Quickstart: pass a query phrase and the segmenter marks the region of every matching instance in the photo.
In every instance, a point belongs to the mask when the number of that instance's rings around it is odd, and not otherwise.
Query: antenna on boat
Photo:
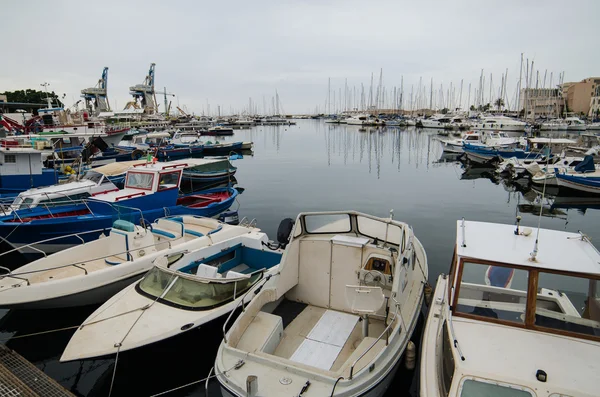
[[[533,251],[530,254],[529,261],[535,262],[538,252],[539,235],[540,231],[542,214],[543,214],[543,206],[545,195],[547,181],[548,177],[547,173],[548,171],[549,161],[551,153],[550,146],[551,142],[551,138],[550,138],[548,146],[549,151],[546,160],[546,167],[544,173],[544,180],[541,199],[540,212],[538,218],[538,224],[535,242]]]
[[[521,216],[517,215],[516,218],[516,228],[514,232],[515,235],[519,235],[520,232],[519,231],[520,222],[522,218]]]
[[[465,219],[463,216],[461,225],[462,233],[462,242],[461,246],[464,247],[466,247],[465,227]]]

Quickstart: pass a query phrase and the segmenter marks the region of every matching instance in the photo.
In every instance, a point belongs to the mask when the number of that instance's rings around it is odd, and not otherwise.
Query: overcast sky
[[[492,72],[495,92],[499,88],[502,73],[508,68],[508,95],[513,97],[519,73],[520,54],[534,61],[539,74],[554,72],[554,84],[563,70],[567,82],[600,74],[599,25],[600,1],[509,0],[439,1],[247,1],[98,1],[92,2],[19,0],[2,5],[2,58],[0,62],[0,91],[29,88],[42,89],[39,83],[50,82],[49,89],[65,96],[67,106],[79,99],[80,90],[95,85],[104,66],[109,66],[109,99],[113,108],[122,108],[129,99],[128,87],[142,82],[152,61],[156,63],[156,86],[177,94],[175,102],[198,114],[206,110],[208,100],[213,113],[220,104],[222,114],[247,108],[250,96],[262,112],[264,98],[269,108],[276,89],[286,113],[306,113],[324,109],[327,96],[327,82],[330,77],[333,91],[344,87],[344,78],[359,91],[362,82],[368,91],[372,72],[376,84],[382,67],[384,85],[388,90],[400,84],[403,75],[405,99],[410,96],[411,84],[415,91],[421,76],[427,88],[432,77],[437,91],[443,83],[445,91],[451,83],[457,88],[464,78],[463,99],[466,103],[469,81],[475,90],[482,68],[487,80]]]

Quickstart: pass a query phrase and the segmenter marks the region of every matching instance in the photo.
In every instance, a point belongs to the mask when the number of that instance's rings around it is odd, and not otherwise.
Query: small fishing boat
[[[279,274],[273,287],[264,287],[245,308],[225,335],[217,354],[214,370],[224,396],[382,396],[395,374],[401,357],[415,328],[423,299],[428,269],[425,251],[409,225],[389,218],[379,218],[353,211],[344,212],[302,213],[289,228],[290,241],[286,248],[279,266]]]
[[[175,159],[181,159],[203,155],[204,149],[204,145],[200,144],[169,144],[164,144],[155,148],[155,156],[161,161],[169,161]]]
[[[544,159],[544,153],[540,152],[532,152],[514,148],[499,148],[486,146],[474,145],[464,143],[463,148],[468,160],[476,164],[487,164],[501,161],[502,159],[514,158],[526,160],[533,160]]]
[[[468,131],[463,133],[460,138],[448,139],[437,139],[442,143],[444,152],[455,153],[464,153],[463,146],[466,143],[475,146],[479,146],[500,147],[504,148],[515,147],[518,145],[518,139],[509,137],[505,132],[486,132]]]
[[[576,195],[600,195],[600,170],[595,170],[588,173],[572,174],[564,173],[556,173],[555,176],[561,194],[565,193],[566,194],[573,193]]]
[[[238,193],[235,189],[230,187],[211,189],[198,194],[194,193],[187,196],[180,197],[178,192],[185,163],[175,164],[145,163],[127,170],[124,189],[118,189],[97,193],[88,199],[75,204],[49,208],[21,209],[0,217],[0,238],[8,243],[14,248],[21,248],[21,253],[34,254],[56,252],[81,242],[94,240],[105,230],[110,229],[115,219],[124,219],[134,223],[142,222],[147,223],[164,216],[185,214],[212,217],[228,209],[233,203]]]
[[[247,151],[252,150],[253,146],[253,142],[226,142],[218,143],[220,142],[213,143],[209,141],[204,144],[204,155],[228,155],[231,153],[242,153],[243,151]]]
[[[61,358],[61,362],[109,355],[140,347],[172,337],[201,326],[231,312],[238,304],[248,304],[254,295],[251,291],[259,287],[270,287],[273,283],[272,276],[277,273],[282,250],[268,248],[269,242],[266,234],[255,228],[238,226],[244,233],[233,235],[192,251],[171,253],[167,252],[155,259],[153,268],[140,280],[128,286],[108,300],[85,320],[72,337]],[[135,307],[147,307],[143,310],[131,310]]]
[[[43,152],[35,149],[29,148],[6,146],[0,146],[0,193],[4,196],[15,196],[24,191],[34,187],[46,186],[58,183],[59,177],[59,172],[54,169],[44,167],[42,158]]]
[[[12,210],[27,209],[31,209],[38,206],[53,207],[72,204],[83,199],[88,198],[97,193],[114,190],[118,188],[108,177],[99,172],[92,170],[87,170],[82,174],[78,180],[73,181],[40,188],[33,188],[20,193],[8,207],[2,209],[3,215]]]
[[[202,159],[194,160],[194,165],[183,170],[183,181],[195,184],[209,184],[229,181],[233,175],[234,176],[237,170],[227,158],[221,158],[219,159]]]
[[[600,369],[597,360],[600,350],[600,254],[585,234],[543,229],[534,230],[520,226],[518,217],[516,226],[483,222],[457,221],[455,253],[448,273],[438,277],[421,344],[420,395],[430,397],[501,396],[536,397],[573,396],[594,396],[598,394],[597,379]]]
[[[32,309],[70,307],[101,303],[140,277],[151,268],[154,260],[160,255],[170,263],[181,257],[184,252],[213,244],[221,240],[248,233],[248,228],[223,224],[214,219],[189,216],[161,218],[146,227],[138,226],[123,220],[116,220],[106,235],[102,234],[95,240],[62,251],[37,260],[7,273],[0,274],[0,308]]]
[[[220,124],[218,124],[214,126],[209,128],[205,131],[200,132],[203,135],[214,136],[229,135],[233,135],[234,132],[232,127],[226,127]]]

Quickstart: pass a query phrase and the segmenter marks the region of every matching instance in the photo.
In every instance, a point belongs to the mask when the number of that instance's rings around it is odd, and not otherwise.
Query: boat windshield
[[[208,310],[225,304],[235,299],[245,292],[263,276],[261,271],[248,278],[237,280],[219,279],[209,282],[157,267],[154,267],[141,281],[136,288],[141,294],[154,298],[158,298],[161,303],[187,310]]]
[[[83,175],[83,179],[89,180],[97,184],[98,183],[100,182],[103,176],[101,173],[95,171],[89,170]]]
[[[460,396],[463,397],[479,397],[483,396],[498,397],[531,397],[535,395],[527,390],[515,385],[492,383],[471,379],[467,379],[462,382]]]
[[[600,281],[591,276],[556,274],[533,268],[528,270],[501,264],[482,264],[463,261],[462,277],[458,291],[456,312],[468,315],[497,320],[506,323],[515,323],[523,325],[527,328],[595,339],[600,338]],[[535,300],[528,305],[528,281],[532,272],[537,273]],[[530,323],[526,322],[526,318],[531,318]]]

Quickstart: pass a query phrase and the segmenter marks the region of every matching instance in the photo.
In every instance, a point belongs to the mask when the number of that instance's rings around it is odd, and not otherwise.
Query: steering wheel
[[[375,270],[369,270],[371,271],[366,271],[363,276],[363,282],[366,284],[378,283],[385,287],[387,285],[387,281],[386,277],[382,272]]]

